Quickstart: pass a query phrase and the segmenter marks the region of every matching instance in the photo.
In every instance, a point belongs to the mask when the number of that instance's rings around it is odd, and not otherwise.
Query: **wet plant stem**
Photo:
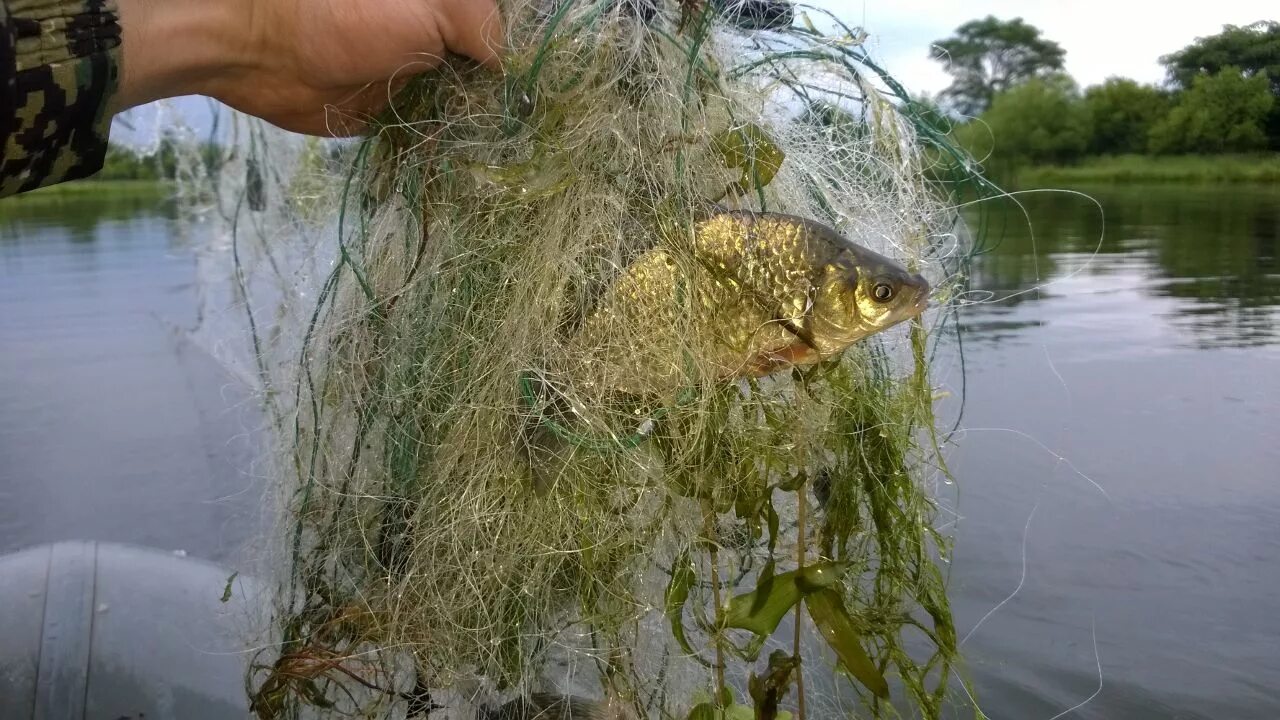
[[[719,576],[718,550],[719,544],[715,524],[715,512],[711,501],[704,499],[702,505],[705,538],[708,544],[711,567],[710,571],[715,617],[715,627],[714,640],[716,657],[714,666],[716,687],[716,701],[718,705],[724,705],[726,696],[725,665],[723,646],[724,616]]]
[[[795,677],[797,696],[797,720],[806,720],[805,692],[803,678],[803,664],[801,658],[801,632],[803,619],[802,614],[803,603],[798,603],[795,608],[793,644],[793,656],[796,662],[795,671]],[[797,523],[798,528],[797,539],[797,569],[801,570],[805,567],[806,545],[806,528],[807,500],[805,484],[796,489],[798,512]]]

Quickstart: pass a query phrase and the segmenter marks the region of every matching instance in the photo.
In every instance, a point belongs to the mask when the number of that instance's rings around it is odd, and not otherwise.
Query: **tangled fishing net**
[[[225,164],[191,183],[190,207],[204,207],[225,231],[233,319],[249,324],[251,371],[260,386],[279,461],[268,472],[282,494],[282,521],[271,543],[280,566],[274,643],[256,658],[248,684],[257,716],[722,718],[940,716],[955,676],[956,644],[941,563],[948,545],[935,526],[934,484],[943,475],[927,361],[959,268],[950,167],[960,162],[900,89],[867,58],[858,33],[819,11],[768,3],[631,0],[505,0],[509,52],[501,74],[450,61],[402,90],[366,140],[329,143],[292,137],[244,117],[232,116]],[[708,325],[690,256],[690,229],[711,207],[786,214],[813,220],[926,276],[934,290],[930,311],[815,364],[727,380],[705,359]],[[656,247],[670,259],[667,292],[650,308],[609,294]]]

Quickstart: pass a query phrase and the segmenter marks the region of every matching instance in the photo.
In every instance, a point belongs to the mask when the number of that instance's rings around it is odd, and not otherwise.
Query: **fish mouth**
[[[917,289],[914,302],[909,308],[907,312],[907,317],[915,317],[923,313],[928,307],[932,289],[929,283],[921,276],[917,274],[913,279],[916,281]]]
[[[914,316],[923,313],[929,306],[930,294],[925,290],[918,294],[915,304],[912,307],[912,315]]]

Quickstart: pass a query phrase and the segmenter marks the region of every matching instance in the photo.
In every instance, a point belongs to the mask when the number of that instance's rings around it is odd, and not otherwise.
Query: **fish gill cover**
[[[279,527],[266,545],[279,570],[274,643],[256,656],[247,685],[257,717],[657,717],[668,718],[939,717],[957,683],[957,643],[946,594],[947,537],[936,529],[935,485],[946,476],[928,363],[951,311],[967,253],[955,210],[961,192],[981,189],[943,133],[865,53],[860,32],[812,7],[688,0],[504,0],[508,50],[502,74],[450,61],[402,90],[365,140],[305,141],[233,113],[222,165],[191,164],[189,205],[226,232],[201,264],[206,275],[228,268],[228,302],[252,343],[247,365],[261,390],[274,451],[267,472],[281,499]]]

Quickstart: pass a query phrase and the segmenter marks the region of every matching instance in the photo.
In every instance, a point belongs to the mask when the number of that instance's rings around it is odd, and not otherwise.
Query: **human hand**
[[[191,94],[207,95],[288,130],[319,135],[348,135],[360,132],[371,117],[386,106],[391,96],[413,75],[438,65],[449,51],[497,68],[503,32],[494,0],[119,0],[122,34],[122,77],[112,110],[121,110],[160,98]]]

